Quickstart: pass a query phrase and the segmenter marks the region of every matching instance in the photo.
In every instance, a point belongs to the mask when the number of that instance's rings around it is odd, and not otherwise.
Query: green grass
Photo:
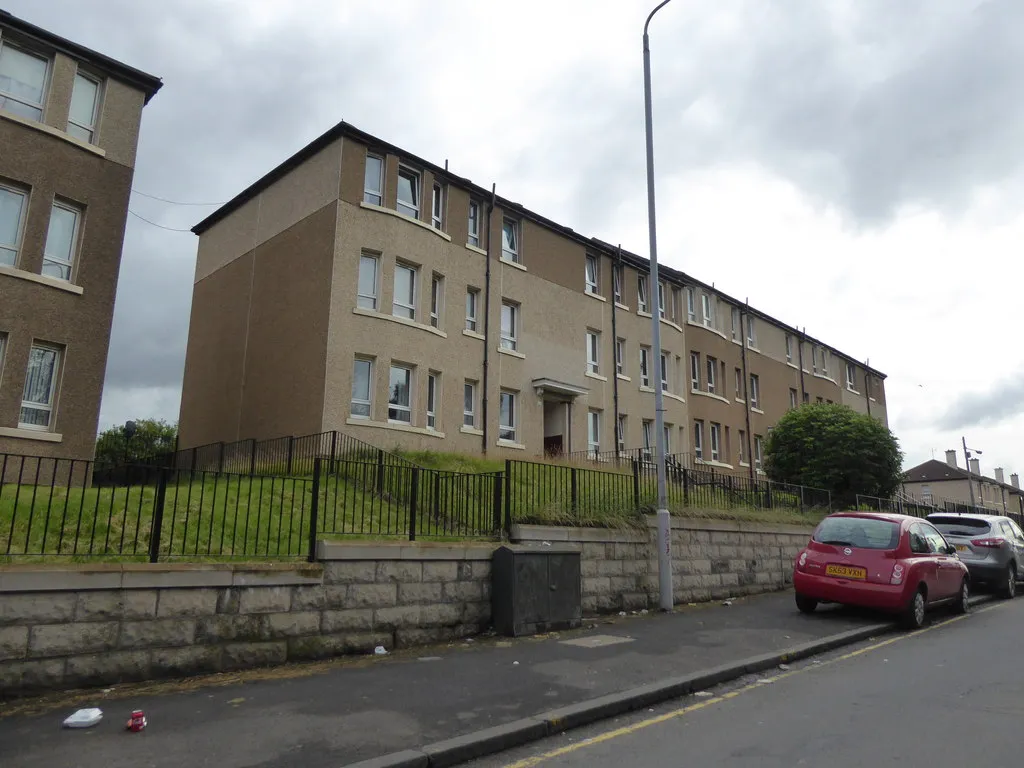
[[[415,508],[418,538],[453,541],[488,537],[504,520],[507,502],[513,522],[617,528],[643,528],[643,511],[653,512],[656,489],[653,473],[638,478],[642,511],[636,510],[634,478],[629,466],[547,463],[516,464],[503,492],[512,494],[509,502],[503,497],[497,520],[494,507],[495,473],[505,471],[505,461],[438,452],[401,452],[401,457],[420,466]],[[160,547],[160,560],[275,559],[301,557],[307,552],[314,483],[311,477],[281,477],[174,473],[166,489]],[[0,485],[0,563],[43,559],[53,561],[146,561],[157,493],[155,485],[126,488],[74,488]],[[344,460],[320,480],[318,538],[407,539],[412,505],[411,469]],[[765,508],[764,497],[738,482],[736,487],[690,486],[685,496],[681,484],[669,482],[669,509],[674,515],[771,523],[816,523],[825,512],[797,509],[797,496],[775,491],[771,508]],[[576,471],[576,506],[572,502],[572,473]]]

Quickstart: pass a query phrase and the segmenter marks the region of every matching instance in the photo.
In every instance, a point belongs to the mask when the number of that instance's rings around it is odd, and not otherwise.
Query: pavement
[[[112,689],[0,704],[0,764],[6,768],[65,766],[100,768],[181,766],[334,768],[405,751],[408,765],[426,765],[425,753],[432,753],[431,766],[449,765],[561,729],[593,722],[753,671],[773,668],[780,663],[888,631],[885,617],[841,608],[820,608],[812,617],[797,613],[791,591],[736,600],[730,605],[685,606],[670,614],[631,615],[588,620],[582,630],[515,640],[493,637],[391,654],[167,683],[116,687]],[[98,706],[106,713],[102,724],[87,730],[61,730],[60,723],[77,707]],[[125,733],[124,723],[133,709],[144,709],[150,725],[143,733]]]
[[[932,625],[920,632],[894,634],[792,665],[787,670],[746,677],[710,691],[554,737],[469,764],[465,768],[621,768],[661,768],[682,765],[698,768],[792,768],[796,766],[827,766],[831,768],[896,765],[948,768],[1019,765],[1021,760],[1021,718],[1024,713],[1024,668],[1018,663],[1024,599],[992,602],[963,617],[934,617]]]

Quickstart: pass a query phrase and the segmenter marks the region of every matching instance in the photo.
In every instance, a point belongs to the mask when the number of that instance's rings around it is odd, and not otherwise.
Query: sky
[[[907,469],[967,440],[989,476],[997,465],[1024,474],[1024,361],[1017,285],[1024,285],[1024,140],[1024,4],[1018,0],[781,0],[674,0],[651,24],[659,258],[885,372],[890,426],[902,444]],[[101,417],[101,428],[136,418],[177,419],[197,242],[189,227],[341,119],[451,170],[578,231],[647,255],[641,32],[653,2],[628,0],[167,0],[0,0],[6,11],[163,78],[164,86],[145,110],[123,258]]]

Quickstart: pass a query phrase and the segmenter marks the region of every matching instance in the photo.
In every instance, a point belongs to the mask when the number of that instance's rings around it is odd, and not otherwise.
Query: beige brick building
[[[983,475],[979,459],[971,458],[970,472],[958,466],[956,450],[947,450],[945,462],[932,459],[907,470],[904,476],[903,492],[926,503],[942,507],[970,506],[972,495],[975,506],[987,510],[992,514],[1024,513],[1024,493],[1020,486],[1019,476],[1015,473],[1010,475],[1010,483],[1006,482],[1004,468],[995,468],[993,478]]]
[[[742,472],[759,461],[763,439],[784,411],[803,402],[841,402],[886,421],[883,374],[684,273],[662,268],[662,286],[649,286],[647,260],[574,231],[342,122],[273,170],[194,228],[200,237],[180,419],[180,447],[339,430],[379,445],[525,458],[550,453],[654,446],[654,353],[665,356],[666,427],[669,451]],[[660,308],[663,350],[651,350],[651,314]]]
[[[93,457],[114,304],[142,110],[161,85],[160,80],[0,11],[0,453],[80,459]]]

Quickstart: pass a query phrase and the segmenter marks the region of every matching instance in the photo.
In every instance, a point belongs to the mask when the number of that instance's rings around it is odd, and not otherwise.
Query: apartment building
[[[0,453],[81,459],[93,457],[126,218],[143,107],[161,87],[160,80],[0,11],[0,414]]]
[[[966,506],[970,504],[972,491],[975,506],[990,510],[993,514],[1024,513],[1024,492],[1021,488],[1019,477],[1016,473],[1010,474],[1010,483],[1005,482],[1004,468],[995,468],[993,477],[987,477],[982,474],[979,458],[970,458],[970,472],[958,466],[957,450],[946,450],[945,461],[929,460],[906,471],[903,486],[904,492],[927,503],[942,507],[949,503]]]
[[[199,243],[179,427],[181,447],[338,429],[377,445],[519,457],[654,446],[654,387],[663,387],[667,449],[722,468],[759,468],[765,436],[785,410],[810,401],[842,402],[885,421],[884,374],[686,274],[662,267],[659,286],[650,285],[648,260],[610,244],[585,236],[357,128],[341,122],[194,227]],[[662,349],[652,349],[652,314],[662,323]],[[664,361],[662,381],[655,381],[655,354]]]

